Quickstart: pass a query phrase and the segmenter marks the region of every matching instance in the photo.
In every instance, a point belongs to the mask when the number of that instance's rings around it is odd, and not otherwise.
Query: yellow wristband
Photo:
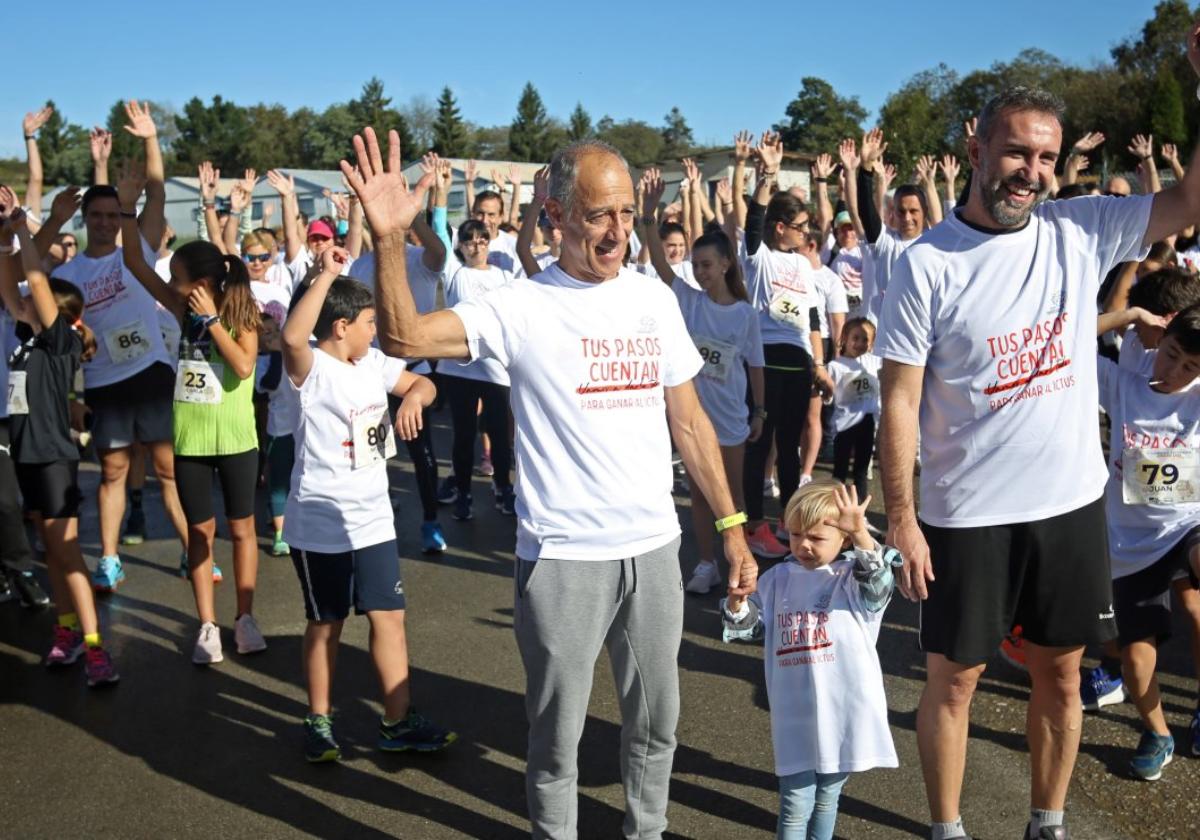
[[[729,516],[715,520],[715,527],[717,532],[721,533],[733,527],[746,523],[749,520],[745,512],[737,512]]]

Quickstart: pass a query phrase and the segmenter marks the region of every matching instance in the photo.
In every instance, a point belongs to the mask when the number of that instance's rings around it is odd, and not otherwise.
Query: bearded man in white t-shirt
[[[1094,346],[1097,285],[1116,263],[1143,258],[1151,244],[1200,218],[1200,159],[1177,186],[1154,195],[1123,198],[1087,197],[1044,203],[1060,152],[1062,103],[1048,93],[1016,87],[995,97],[984,109],[968,149],[975,172],[968,202],[909,248],[898,264],[882,310],[877,354],[883,358],[881,447],[891,543],[908,561],[900,576],[901,591],[921,604],[921,646],[926,652],[927,681],[917,714],[918,738],[935,838],[965,837],[958,809],[967,749],[969,703],[987,661],[1011,626],[1021,624],[1032,685],[1027,727],[1031,756],[1031,816],[1027,837],[1064,839],[1063,808],[1080,738],[1079,671],[1084,645],[1115,637],[1102,497],[1106,476],[1097,427],[1098,388]],[[919,521],[912,492],[919,416],[922,459]],[[1188,53],[1194,67],[1200,67],[1194,27]]]
[[[758,573],[729,492],[715,434],[691,382],[702,366],[670,289],[622,266],[637,207],[628,167],[615,148],[592,140],[570,145],[553,157],[546,211],[562,234],[561,258],[544,272],[441,311],[418,316],[405,275],[404,233],[423,204],[425,178],[412,194],[402,185],[398,137],[391,132],[386,172],[373,131],[355,141],[360,173],[341,163],[377,238],[379,341],[386,353],[407,357],[495,360],[509,371],[519,479],[516,489],[518,524],[514,627],[527,677],[526,706],[530,727],[527,757],[527,795],[534,837],[573,838],[577,832],[577,747],[586,716],[595,660],[601,647],[608,646],[622,711],[621,765],[626,794],[625,837],[659,837],[664,830],[679,704],[677,658],[682,629],[682,576],[678,559],[680,528],[672,498],[671,438],[714,511],[731,567],[729,586],[732,593],[752,591]]]

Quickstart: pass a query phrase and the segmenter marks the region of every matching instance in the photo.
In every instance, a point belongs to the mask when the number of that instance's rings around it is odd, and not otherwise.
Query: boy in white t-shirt
[[[760,577],[757,593],[745,598],[731,596],[721,601],[725,640],[765,639],[764,668],[771,715],[776,772],[780,788],[779,838],[825,840],[832,838],[840,792],[850,773],[877,767],[898,767],[887,718],[887,704],[876,646],[883,615],[894,588],[893,567],[904,564],[897,551],[878,545],[867,529],[865,514],[870,498],[859,501],[855,490],[824,478],[801,487],[788,502],[783,519],[789,533],[790,556]]]
[[[336,645],[351,605],[371,622],[370,651],[380,678],[384,707],[378,745],[384,751],[434,751],[456,741],[456,734],[426,721],[411,706],[404,620],[405,600],[388,489],[386,461],[397,452],[387,400],[388,393],[403,397],[394,428],[405,440],[415,437],[422,424],[422,409],[432,403],[436,392],[430,380],[405,370],[405,363],[370,346],[375,335],[375,311],[371,292],[359,282],[339,277],[350,254],[334,246],[322,255],[322,271],[295,305],[283,330],[283,358],[289,386],[298,392],[300,409],[295,431],[296,461],[285,516],[284,540],[289,544],[304,598],[307,621],[303,652],[311,713],[305,718],[305,755],[309,762],[337,761],[341,752],[333,736],[330,694]]]

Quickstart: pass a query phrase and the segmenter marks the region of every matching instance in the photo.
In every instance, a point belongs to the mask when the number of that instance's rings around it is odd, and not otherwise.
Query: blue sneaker
[[[1081,684],[1081,698],[1084,711],[1097,711],[1105,706],[1125,702],[1125,691],[1121,677],[1110,674],[1103,667],[1099,666],[1092,670],[1088,678]]]
[[[179,573],[181,578],[190,580],[191,573],[190,566],[186,550],[181,552],[180,560]],[[221,583],[223,580],[223,574],[220,568],[214,560],[212,564],[212,578],[214,583]]]
[[[436,521],[424,522],[421,527],[422,541],[422,548],[424,553],[440,553],[446,551],[447,545],[440,523]]]
[[[516,515],[515,508],[515,490],[511,487],[498,489],[496,493],[495,504],[497,510],[503,515],[513,517]]]
[[[445,748],[457,740],[457,734],[436,725],[426,720],[411,707],[406,718],[389,726],[382,716],[380,720],[380,735],[378,746],[380,750],[391,752],[402,752],[412,750],[420,752],[434,752]]]
[[[1162,777],[1162,769],[1172,761],[1174,750],[1174,739],[1171,735],[1161,736],[1146,730],[1142,735],[1135,754],[1130,764],[1130,768],[1134,775],[1143,780],[1154,781]]]
[[[92,576],[92,585],[95,590],[103,592],[113,592],[120,583],[124,581],[126,577],[119,556],[115,555],[101,557]]]
[[[1191,739],[1191,751],[1193,756],[1200,756],[1200,707],[1193,714],[1190,727]]]
[[[304,751],[306,760],[311,763],[333,762],[339,760],[341,756],[340,748],[333,736],[333,720],[332,715],[319,715],[309,714],[304,721],[305,738]]]
[[[458,494],[454,502],[453,519],[460,521],[467,521],[473,519],[472,504],[472,496],[469,494]]]

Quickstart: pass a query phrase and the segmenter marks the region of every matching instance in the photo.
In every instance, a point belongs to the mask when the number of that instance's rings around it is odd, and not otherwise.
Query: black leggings
[[[510,470],[512,463],[512,452],[509,431],[509,388],[500,384],[447,375],[442,380],[453,423],[453,444],[452,461],[457,488],[460,494],[469,494],[474,461],[475,441],[479,426],[476,413],[479,399],[483,401],[482,426],[491,439],[491,459],[494,470],[494,482],[502,491],[511,488]]]
[[[189,456],[175,455],[175,480],[182,509],[188,525],[199,525],[216,517],[211,495],[214,476],[219,476],[226,517],[229,521],[253,516],[258,472],[258,449],[253,449],[242,453],[218,456]]]
[[[19,501],[20,496],[15,468],[10,453],[9,420],[3,417],[0,421],[0,565],[14,572],[25,572],[33,569],[33,557],[25,532],[23,511]]]
[[[868,470],[873,453],[875,426],[875,415],[868,414],[857,424],[837,434],[834,439],[834,456],[833,477],[839,481],[845,481],[850,471],[850,461],[852,453],[854,458],[853,478],[860,502],[865,499],[868,491]]]
[[[410,459],[413,464],[416,483],[425,522],[436,521],[438,516],[437,492],[438,470],[436,458],[433,446],[431,424],[432,407],[425,407],[422,412],[422,429],[414,440],[404,441]],[[389,395],[389,407],[393,421],[397,414],[401,399],[393,395]],[[439,394],[445,381],[439,380]]]
[[[781,503],[786,504],[799,485],[800,471],[799,443],[806,420],[812,389],[812,357],[802,347],[786,344],[764,344],[764,374],[766,419],[760,439],[747,445],[743,484],[748,518],[752,521],[763,519],[763,488],[766,462],[773,440],[776,447],[776,465],[779,482]]]

